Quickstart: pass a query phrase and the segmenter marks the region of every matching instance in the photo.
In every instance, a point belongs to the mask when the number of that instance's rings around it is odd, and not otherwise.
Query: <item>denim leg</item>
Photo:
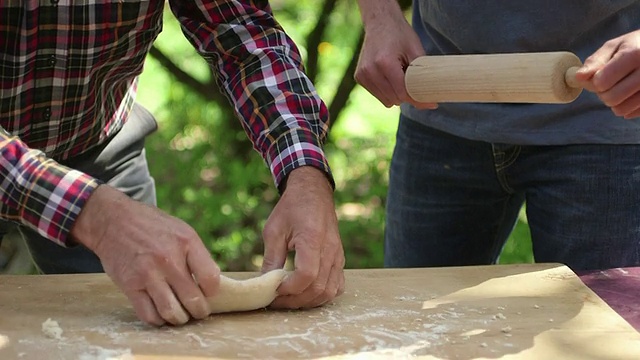
[[[640,145],[572,145],[565,146],[532,147],[522,153],[518,165],[512,169],[515,177],[527,180],[522,184],[526,189],[527,212],[532,235],[535,262],[562,262],[575,270],[600,269],[640,265]]]
[[[386,209],[385,250],[385,267],[414,267],[488,264],[495,263],[504,244],[514,225],[523,202],[523,195],[512,191],[506,186],[506,180],[498,177],[517,155],[506,152],[496,152],[491,144],[459,138],[430,128],[401,116],[390,171],[390,181]]]
[[[63,162],[63,164],[91,175],[102,180],[107,184],[122,191],[135,200],[155,205],[156,201],[154,180],[149,173],[144,148],[144,138],[157,128],[155,121],[150,113],[140,106],[136,105],[133,110],[129,119],[120,132],[116,135],[103,147],[82,157]],[[38,233],[21,225],[19,229],[28,244],[31,254],[39,270],[46,274],[104,272],[98,257],[86,248],[80,245],[68,248],[61,247],[37,234]]]

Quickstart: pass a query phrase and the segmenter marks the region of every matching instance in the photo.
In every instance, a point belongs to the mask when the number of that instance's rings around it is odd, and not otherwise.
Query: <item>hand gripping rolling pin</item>
[[[479,102],[504,103],[568,103],[574,101],[583,90],[575,79],[576,72],[582,64],[577,56],[569,52],[547,52],[545,53],[523,53],[476,55],[448,55],[426,56],[416,58],[408,67],[405,74],[405,83],[408,94],[418,102]]]

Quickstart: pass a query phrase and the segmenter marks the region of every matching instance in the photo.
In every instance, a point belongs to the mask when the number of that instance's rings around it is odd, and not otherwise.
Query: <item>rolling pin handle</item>
[[[576,79],[576,74],[580,67],[575,66],[568,68],[565,74],[565,81],[569,87],[574,88],[582,88],[582,86]]]

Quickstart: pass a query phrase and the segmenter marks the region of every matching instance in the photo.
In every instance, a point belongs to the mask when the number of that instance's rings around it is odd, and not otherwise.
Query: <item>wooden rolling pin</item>
[[[570,103],[578,97],[582,89],[575,79],[575,73],[582,64],[577,56],[569,52],[548,52],[544,53],[522,53],[479,55],[455,55],[425,56],[417,58],[408,66],[405,75],[405,83],[408,94],[415,100],[421,102],[483,102],[516,103]]]

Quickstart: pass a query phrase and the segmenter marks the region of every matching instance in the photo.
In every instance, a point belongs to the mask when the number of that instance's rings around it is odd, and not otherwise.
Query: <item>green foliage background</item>
[[[215,87],[209,69],[183,36],[175,19],[167,11],[164,30],[155,45],[166,58],[164,62],[156,56],[149,56],[140,84],[138,100],[155,114],[160,126],[159,131],[148,139],[147,148],[151,171],[156,180],[159,207],[191,224],[198,232],[223,270],[255,270],[260,263],[262,250],[261,230],[278,197],[270,175],[260,156],[252,148],[244,132]],[[395,141],[398,109],[387,109],[360,87],[356,87],[349,95],[345,106],[336,118],[326,150],[337,184],[335,196],[341,234],[345,248],[348,268],[382,267],[383,252],[384,212],[388,179],[387,172]],[[352,79],[343,75],[357,53],[362,24],[354,1],[335,1],[330,13],[323,10],[328,2],[305,0],[294,1],[272,0],[271,4],[278,19],[300,47],[306,60],[310,52],[307,43],[322,14],[327,14],[326,29],[321,34],[321,41],[313,48],[318,54],[316,85],[321,96],[328,103],[336,100],[336,88]],[[500,262],[507,263],[533,261],[526,218],[523,214],[503,252]],[[204,86],[198,92],[184,80],[184,75]],[[183,72],[182,79],[167,67],[167,59]]]

